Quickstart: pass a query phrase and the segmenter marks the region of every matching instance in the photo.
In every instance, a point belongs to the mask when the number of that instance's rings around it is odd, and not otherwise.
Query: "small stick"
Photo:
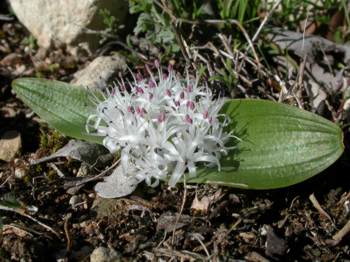
[[[51,232],[60,239],[60,235],[55,230],[43,223],[27,214],[22,210],[17,208],[13,208],[1,205],[0,206],[0,210],[2,210],[16,213],[29,219],[33,221],[43,227],[47,230]]]
[[[208,258],[208,261],[212,260],[211,259],[211,258],[210,254],[205,245],[202,241],[202,240],[200,239],[204,237],[198,233],[194,233],[190,235],[192,235],[192,237],[193,237],[200,243]]]
[[[333,244],[336,245],[346,236],[344,235],[347,235],[350,231],[350,220],[334,235],[333,235],[332,239],[333,239],[335,243]]]
[[[280,0],[278,1],[274,4],[272,8],[264,18],[258,29],[252,38],[252,42],[255,42],[259,35],[262,29],[272,14],[278,6],[282,1],[283,0]]]
[[[334,223],[332,219],[328,213],[322,208],[315,196],[313,192],[309,197],[309,199],[320,214],[321,215],[325,216],[334,226]]]
[[[81,179],[78,181],[71,181],[65,182],[64,186],[65,188],[78,187],[83,185],[89,182],[97,180],[104,176],[104,175],[119,164],[120,160],[120,159],[117,161],[108,168],[100,173],[101,174],[95,175],[97,176],[88,177]]]
[[[186,179],[184,176],[184,191],[183,195],[184,194],[182,203],[179,214],[178,215],[175,222],[172,236],[172,246],[174,245],[174,241],[175,237],[176,227],[179,221],[183,211],[185,205],[187,192],[186,183]]]
[[[69,221],[72,216],[72,213],[68,213],[66,217],[65,216],[64,228],[65,236],[66,234],[67,244],[66,249],[67,253],[70,253],[72,249],[73,244],[71,239],[71,235],[69,231]]]

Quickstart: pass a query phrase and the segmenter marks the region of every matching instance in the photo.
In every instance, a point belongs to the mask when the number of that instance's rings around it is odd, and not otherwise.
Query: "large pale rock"
[[[46,48],[53,44],[57,46],[64,44],[72,46],[78,43],[88,42],[90,48],[95,48],[99,41],[97,34],[87,34],[85,29],[99,30],[106,29],[99,10],[107,9],[117,20],[121,25],[124,20],[128,11],[128,0],[122,0],[115,1],[107,0],[57,0],[53,1],[47,0],[9,0],[12,8],[18,18],[28,29],[37,40],[39,46]]]
[[[103,56],[99,57],[94,60],[85,68],[79,71],[74,74],[74,78],[72,82],[73,84],[83,86],[93,90],[94,89],[102,89],[115,80],[118,72],[123,72],[127,67],[126,63],[123,57],[116,55],[111,56]]]

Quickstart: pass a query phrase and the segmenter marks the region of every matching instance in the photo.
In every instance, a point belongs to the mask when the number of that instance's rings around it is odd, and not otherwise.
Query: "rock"
[[[117,72],[124,71],[127,67],[124,58],[118,55],[112,56],[103,56],[99,57],[94,60],[85,68],[81,70],[74,74],[74,78],[72,82],[74,84],[88,87],[90,89],[100,89],[104,87],[115,77]]]
[[[286,241],[282,238],[278,237],[271,226],[267,225],[265,227],[266,233],[265,252],[266,255],[270,257],[281,256],[285,255],[286,252],[288,247]]]
[[[10,162],[15,156],[20,149],[21,147],[21,138],[20,134],[16,131],[7,131],[1,136],[0,141],[0,160],[7,161],[5,162]]]
[[[58,0],[54,1],[40,0],[9,0],[12,8],[21,23],[23,23],[36,39],[39,46],[47,48],[53,45],[57,46],[64,45],[73,46],[79,43],[87,43],[90,48],[95,49],[98,45],[99,38],[98,34],[88,34],[86,29],[97,30],[103,30],[107,27],[103,22],[101,11],[107,10],[110,16],[115,18],[119,25],[122,24],[128,12],[128,0],[115,1],[105,0]]]
[[[115,262],[120,261],[119,254],[113,249],[112,248],[98,247],[92,253],[90,257],[90,262]]]
[[[14,175],[15,173],[15,178],[20,179],[20,180],[24,178],[27,174],[29,172],[27,172],[28,170],[26,168],[22,167],[16,167],[15,170]]]
[[[74,195],[70,198],[69,203],[73,209],[76,209],[77,205],[81,203],[82,203],[83,200],[81,196],[79,195]]]

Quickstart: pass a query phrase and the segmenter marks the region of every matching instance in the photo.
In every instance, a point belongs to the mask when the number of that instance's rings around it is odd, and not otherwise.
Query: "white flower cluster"
[[[213,95],[207,87],[199,86],[198,79],[193,79],[187,74],[187,79],[179,79],[170,66],[166,75],[162,72],[158,62],[154,62],[158,72],[154,74],[146,67],[149,76],[144,79],[140,73],[134,75],[133,83],[127,82],[127,88],[123,80],[117,86],[104,95],[104,100],[98,102],[96,113],[90,116],[87,123],[87,132],[104,137],[103,143],[112,153],[121,150],[121,164],[125,175],[136,177],[139,182],[144,181],[151,186],[157,186],[160,180],[168,180],[169,186],[173,187],[182,177],[186,171],[192,176],[196,175],[197,165],[216,166],[220,169],[220,157],[231,148],[225,147],[225,143],[234,136],[229,133],[224,132],[223,128],[227,125],[229,120],[224,115],[219,122],[219,111],[224,103],[224,99],[213,100]]]

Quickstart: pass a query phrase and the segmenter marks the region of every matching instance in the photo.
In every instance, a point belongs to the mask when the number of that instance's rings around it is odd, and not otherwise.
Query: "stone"
[[[97,31],[106,29],[106,25],[103,22],[101,11],[108,10],[110,16],[115,18],[119,25],[123,23],[128,11],[128,0],[113,1],[107,0],[57,0],[53,1],[41,0],[9,0],[11,7],[19,20],[31,33],[37,40],[38,46],[47,48],[53,45],[58,46],[63,45],[74,46],[80,44],[88,43],[89,48],[94,49],[98,46],[100,35],[89,33],[87,29]]]
[[[22,180],[27,175],[28,171],[26,168],[22,167],[16,167],[15,169],[14,176],[15,174],[15,178]]]
[[[5,162],[10,162],[15,156],[19,151],[21,147],[21,138],[20,134],[16,131],[7,131],[1,136],[0,141],[0,160],[7,161]]]
[[[93,90],[94,89],[102,89],[108,85],[111,81],[111,80],[115,79],[117,72],[121,72],[126,70],[127,66],[124,58],[118,55],[114,55],[112,56],[104,56],[98,57],[91,62],[87,67],[75,73],[73,81],[70,83],[77,85],[83,86]]]
[[[95,249],[90,256],[90,262],[115,262],[120,261],[120,257],[119,255],[114,249],[110,248],[103,247],[99,247]]]

